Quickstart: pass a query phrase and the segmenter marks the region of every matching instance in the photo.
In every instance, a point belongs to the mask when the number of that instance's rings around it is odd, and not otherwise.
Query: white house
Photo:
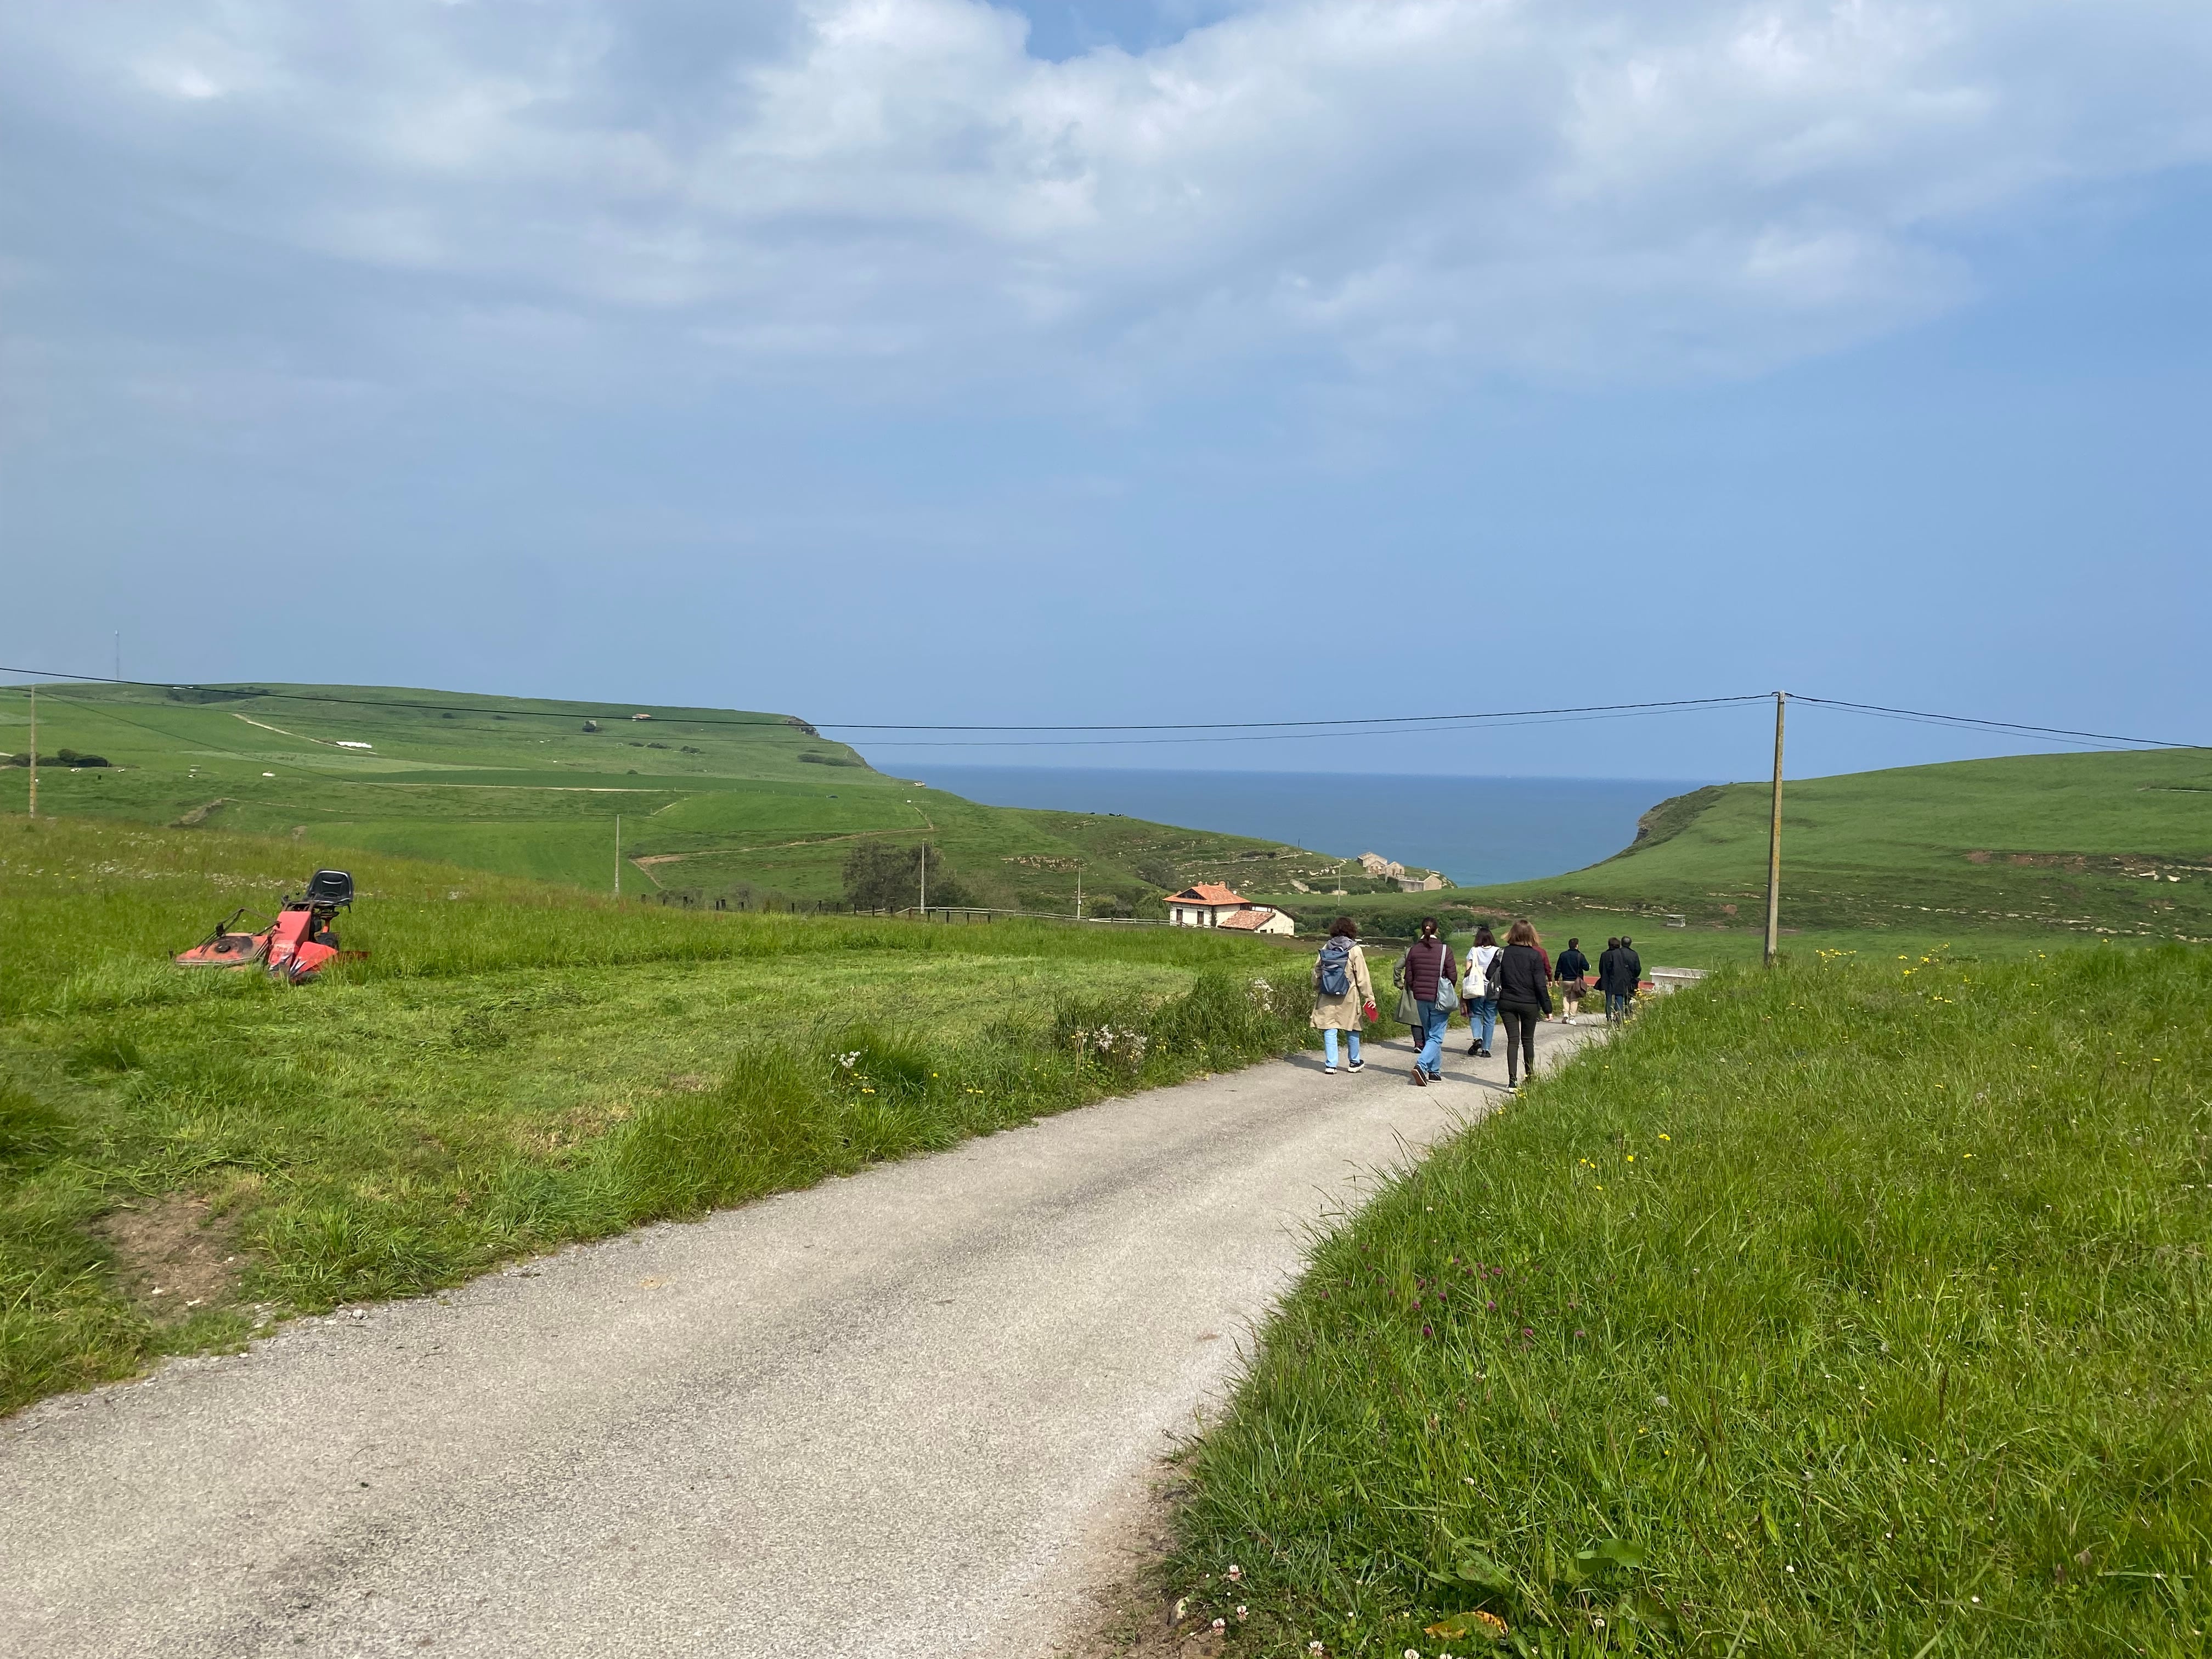
[[[1218,927],[1228,916],[1251,907],[1252,902],[1224,884],[1200,883],[1165,896],[1170,921],[1176,925],[1196,927]]]
[[[1262,934],[1292,935],[1296,931],[1295,920],[1289,914],[1265,906],[1253,905],[1224,917],[1217,925],[1224,930],[1235,930]]]
[[[1199,884],[1165,896],[1171,924],[1182,926],[1222,927],[1252,933],[1288,934],[1296,933],[1295,920],[1289,914],[1253,902],[1224,884]]]

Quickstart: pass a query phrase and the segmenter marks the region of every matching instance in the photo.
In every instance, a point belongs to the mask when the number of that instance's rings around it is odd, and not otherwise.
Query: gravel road
[[[172,1363],[146,1380],[45,1403],[0,1428],[0,1650],[9,1656],[1035,1656],[1081,1610],[1119,1516],[1134,1513],[1152,1462],[1225,1394],[1253,1329],[1300,1266],[1304,1229],[1358,1204],[1379,1170],[1492,1103],[1503,1065],[1451,1056],[1442,1085],[1411,1088],[1400,1045],[1351,1077],[1299,1058],[1092,1107],[708,1218],[571,1249],[437,1297],[297,1322],[241,1356]],[[1543,1027],[1553,1051],[1595,1033]]]

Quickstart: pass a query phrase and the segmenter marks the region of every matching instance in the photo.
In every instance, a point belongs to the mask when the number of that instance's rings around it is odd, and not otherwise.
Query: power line
[[[1697,705],[1666,705],[1608,711],[1570,712],[1514,718],[1506,715],[1434,717],[1463,723],[1398,728],[1391,731],[1350,730],[1231,732],[1224,735],[1164,738],[1046,738],[932,740],[890,738],[868,741],[869,750],[1006,747],[1141,746],[1286,740],[1315,740],[1338,737],[1415,735],[1457,731],[1513,729],[1516,727],[1639,718],[1659,714],[1711,712],[1715,708],[1763,701],[1763,696],[1711,701],[1698,700]]]
[[[1382,717],[1346,717],[1321,720],[1066,725],[899,725],[817,722],[823,729],[860,731],[1006,732],[1274,732],[1282,735],[1332,734],[1341,730],[1391,727],[1415,731],[1453,729],[1455,722],[1491,722],[1551,716],[1598,716],[1658,712],[1736,704],[1762,700],[1764,693],[1723,696],[1659,701],[1624,704]]]
[[[2135,738],[1959,715],[1866,704],[1792,693],[1791,700],[1884,717],[1960,727],[2042,736],[2069,738],[2110,744],[2152,748],[2187,748],[2202,746],[2176,740]]]
[[[801,721],[795,717],[726,718],[660,715],[666,726],[879,733],[998,733],[999,737],[878,738],[872,747],[921,748],[1141,746],[1263,741],[1370,734],[1440,732],[1715,710],[1765,702],[1771,693],[1756,693],[1614,704],[1390,716],[1271,720],[1036,724]],[[562,710],[526,709],[283,691],[254,686],[181,684],[61,675],[46,671],[0,665],[0,672],[67,684],[109,684],[149,690],[220,693],[240,700],[269,698],[318,705],[396,709],[428,714],[500,714],[510,719],[625,719],[621,713],[587,715],[581,711],[621,705],[579,703]],[[1877,718],[2139,749],[2191,748],[2199,744],[1878,705],[1792,693],[1795,701]],[[1169,736],[1097,736],[1093,733],[1173,733]]]
[[[1765,693],[1576,707],[1379,717],[1345,717],[1315,720],[1154,723],[1025,724],[873,723],[840,721],[807,721],[813,729],[861,732],[1311,732],[1395,727],[1414,730],[1452,729],[1452,723],[1509,720],[1539,717],[1626,714],[1731,705],[1763,700]],[[510,718],[580,719],[580,708],[605,707],[585,704],[568,710],[485,709],[481,707],[287,692],[257,687],[212,686],[84,678],[79,683],[125,685],[140,689],[212,692],[239,697],[265,697],[328,705],[395,708],[432,713],[502,714]],[[672,724],[797,729],[796,717],[734,720],[677,715],[663,717]],[[71,677],[1,665],[0,671],[67,682]],[[597,717],[623,720],[621,714]]]

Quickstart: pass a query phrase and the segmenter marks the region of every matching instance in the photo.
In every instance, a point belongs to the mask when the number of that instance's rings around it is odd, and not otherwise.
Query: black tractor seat
[[[354,896],[354,884],[349,872],[321,868],[311,878],[302,896],[306,902],[317,907],[349,907]]]

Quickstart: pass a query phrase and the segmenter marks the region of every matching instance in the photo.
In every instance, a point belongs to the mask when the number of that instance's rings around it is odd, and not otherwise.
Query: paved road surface
[[[1359,1201],[1373,1171],[1488,1106],[1503,1064],[1452,1058],[1443,1085],[1413,1089],[1398,1046],[1354,1078],[1294,1060],[1097,1106],[748,1207],[573,1250],[438,1297],[296,1323],[244,1356],[173,1364],[147,1381],[49,1403],[0,1428],[0,1646],[9,1657],[262,1655],[677,1656],[1036,1656],[1068,1617],[1154,1459],[1233,1381],[1239,1345],[1299,1267],[1302,1229]],[[1544,1028],[1553,1048],[1588,1034]]]

